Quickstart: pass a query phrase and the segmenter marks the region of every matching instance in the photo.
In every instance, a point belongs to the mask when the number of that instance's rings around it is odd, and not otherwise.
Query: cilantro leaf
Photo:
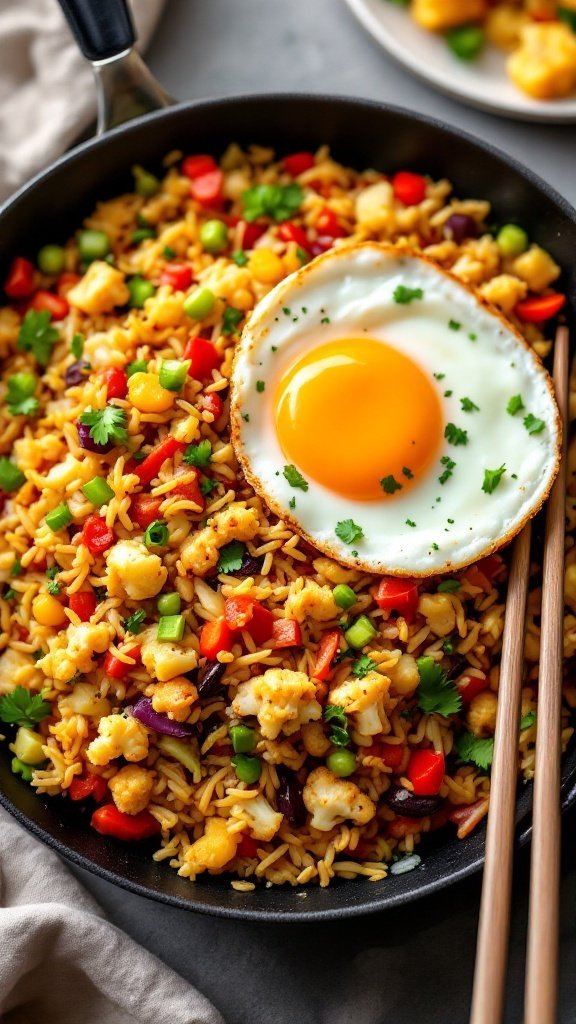
[[[545,426],[545,421],[536,417],[531,413],[528,413],[526,417],[524,418],[523,423],[526,429],[530,435],[535,435],[541,432]]]
[[[454,593],[459,590],[461,585],[459,581],[454,579],[453,579],[443,581],[438,585],[437,589],[439,593]]]
[[[198,444],[190,444],[186,449],[183,456],[183,462],[189,465],[199,468],[206,468],[211,460],[212,452],[212,444],[207,438]]]
[[[47,585],[47,590],[50,595],[55,596],[59,595],[61,590],[60,584],[55,580],[50,580]]]
[[[288,185],[272,184],[265,184],[257,185],[247,190],[242,194],[241,199],[243,206],[244,217],[247,221],[252,222],[263,216],[279,221],[289,220],[299,209],[303,198],[303,190],[296,182]]]
[[[324,720],[332,725],[328,737],[333,745],[343,747],[349,745],[350,741],[347,718],[343,708],[339,706],[327,704],[324,711]]]
[[[83,353],[84,345],[84,339],[81,333],[75,333],[72,339],[70,347],[71,351],[74,356],[76,360],[79,360]]]
[[[38,412],[40,405],[39,401],[34,396],[38,381],[34,374],[23,372],[10,377],[7,382],[7,395],[6,399],[9,412],[13,415],[26,415],[33,416]]]
[[[217,569],[218,573],[231,573],[240,569],[245,556],[246,550],[244,544],[238,541],[232,541],[220,549],[220,554]]]
[[[300,489],[306,492],[309,488],[309,484],[303,477],[294,465],[290,464],[291,465],[285,465],[283,469],[283,475],[291,487]]]
[[[487,772],[492,764],[494,748],[494,742],[493,738],[480,738],[468,732],[463,732],[456,738],[455,745],[456,750],[461,760],[467,763],[471,763],[475,765],[483,771]]]
[[[31,352],[43,368],[48,364],[55,344],[59,337],[59,333],[50,323],[52,315],[48,309],[39,311],[31,309],[26,314],[20,328],[18,338],[18,347],[20,351]]]
[[[533,725],[536,720],[536,716],[535,712],[531,711],[521,718],[520,725],[520,729],[521,731],[525,730],[529,728]]]
[[[349,519],[338,522],[335,528],[335,535],[346,544],[350,545],[363,538],[364,534],[362,528],[351,519]]]
[[[351,671],[354,676],[358,678],[364,678],[369,672],[377,669],[377,663],[372,660],[367,654],[362,654],[359,658],[354,661],[351,667]]]
[[[457,713],[461,707],[461,697],[453,682],[449,680],[439,664],[428,656],[417,658],[417,666],[420,678],[420,682],[417,691],[418,703],[421,710],[426,714],[436,713],[444,717]]]
[[[203,475],[200,480],[200,484],[199,485],[202,496],[209,496],[212,492],[218,485],[218,481]]]
[[[17,686],[14,690],[0,699],[0,720],[5,723],[32,728],[52,711],[49,703],[43,700],[42,695],[37,693],[33,694],[21,686]]]
[[[467,412],[479,411],[479,407],[470,399],[467,397],[463,397],[465,398],[460,399],[462,411]]]
[[[232,307],[227,307],[224,311],[222,321],[223,319],[222,333],[225,335],[229,335],[234,332],[245,315],[243,311]]]
[[[0,456],[0,489],[5,492],[10,493],[21,487],[24,483],[26,478],[24,474],[15,463],[14,463],[6,456]]]
[[[396,480],[392,474],[380,479],[380,485],[386,494],[392,494],[401,489],[403,485],[396,481]]]
[[[139,609],[124,620],[123,624],[126,631],[136,635],[140,633],[143,623],[146,617],[146,613],[143,609]]]
[[[395,303],[400,304],[409,304],[414,300],[422,299],[424,295],[422,288],[412,288],[402,285],[398,285],[393,292],[393,298]]]
[[[455,446],[462,445],[467,445],[468,441],[468,436],[467,431],[459,428],[453,423],[447,423],[444,433],[445,439],[451,444]]]
[[[90,426],[90,436],[98,445],[107,445],[111,440],[115,444],[128,444],[128,435],[126,427],[127,417],[125,410],[111,405],[107,405],[101,410],[89,409],[79,417],[79,423]]]
[[[482,486],[482,491],[488,494],[491,494],[499,484],[502,477],[507,470],[504,464],[497,469],[492,470],[486,469],[484,472],[484,480]]]
[[[512,416],[516,415],[517,412],[522,410],[525,408],[522,397],[518,394],[519,395],[512,396],[507,404],[506,411]]]

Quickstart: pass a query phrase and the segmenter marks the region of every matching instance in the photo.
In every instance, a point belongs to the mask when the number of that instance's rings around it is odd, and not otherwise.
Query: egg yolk
[[[286,459],[295,464],[302,474],[332,491],[356,500],[392,499],[418,483],[433,460],[438,457],[443,428],[442,410],[436,390],[421,368],[403,353],[381,341],[364,337],[336,340],[312,349],[286,372],[280,381],[274,397],[274,407],[277,436]]]

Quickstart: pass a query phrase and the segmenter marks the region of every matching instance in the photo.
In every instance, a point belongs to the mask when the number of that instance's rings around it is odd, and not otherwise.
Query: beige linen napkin
[[[54,853],[29,835],[0,807],[0,1015],[3,1024],[111,1024],[224,1024],[220,1015],[204,997],[149,953],[104,919],[101,910]],[[149,903],[150,914],[154,915],[154,903]]]
[[[0,0],[0,202],[6,198],[27,179],[46,166],[57,156],[70,146],[95,116],[95,95],[92,71],[81,55],[76,46],[56,0]],[[140,50],[147,45],[164,4],[164,0],[132,0]]]

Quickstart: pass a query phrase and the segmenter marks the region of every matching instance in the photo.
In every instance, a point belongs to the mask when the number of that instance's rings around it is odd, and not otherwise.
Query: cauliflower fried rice
[[[247,892],[259,883],[327,886],[334,877],[384,880],[392,863],[414,853],[426,833],[446,827],[465,839],[488,812],[501,640],[506,600],[507,550],[451,575],[417,581],[410,599],[384,600],[381,579],[322,556],[268,509],[244,479],[229,439],[227,397],[234,352],[246,314],[277,282],[326,249],[374,239],[423,252],[509,316],[542,359],[552,348],[540,325],[518,316],[524,301],[549,296],[560,269],[538,244],[505,245],[489,232],[490,206],[480,199],[454,199],[450,182],[424,179],[412,198],[376,170],[357,172],[334,162],[326,149],[278,160],[270,149],[232,147],[221,158],[167,156],[162,180],[135,168],[135,191],[101,203],[66,246],[43,249],[36,268],[21,258],[6,284],[7,303],[0,311],[2,382],[0,483],[3,494],[0,527],[0,727],[14,757],[13,769],[42,796],[85,801],[103,841],[153,841],[153,856],[192,880],[203,872],[229,874],[233,887]],[[539,647],[540,575],[535,562],[529,599],[518,767],[521,780],[533,777]],[[567,536],[565,657],[576,653],[576,546]],[[565,678],[562,747],[571,738],[570,709],[576,707],[576,687]],[[568,528],[576,528],[574,445],[569,450]],[[355,643],[350,628],[365,617],[372,626],[364,643]]]

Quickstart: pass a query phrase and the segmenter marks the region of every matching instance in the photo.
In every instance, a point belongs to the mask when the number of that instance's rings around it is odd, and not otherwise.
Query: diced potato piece
[[[73,691],[59,700],[59,708],[68,708],[75,713],[83,715],[88,717],[95,716],[101,717],[109,714],[111,709],[110,703],[108,699],[100,695],[98,687],[94,684],[84,682],[80,682],[75,684]]]
[[[122,272],[102,261],[97,260],[91,263],[82,279],[68,292],[67,298],[71,305],[90,315],[96,315],[112,311],[114,307],[124,305],[128,302],[130,295]]]
[[[537,245],[532,245],[529,249],[515,259],[512,269],[517,276],[525,281],[531,291],[539,292],[545,289],[559,277],[561,272],[560,268],[546,251]]]
[[[124,766],[108,781],[113,800],[117,808],[124,813],[136,815],[147,807],[152,792],[154,781],[154,776],[152,772],[139,765],[132,764]]]
[[[14,742],[13,749],[16,757],[25,763],[31,765],[37,765],[42,763],[46,758],[42,748],[44,741],[40,735],[31,729],[21,726],[18,730]]]
[[[472,21],[481,20],[487,12],[487,0],[414,0],[411,8],[411,12],[414,19],[420,26],[430,31],[442,32],[459,25]]]
[[[224,868],[235,855],[239,837],[229,834],[225,819],[218,817],[211,817],[206,820],[205,831],[203,836],[189,847],[184,856],[186,863],[191,866],[196,874],[205,871],[218,871]]]

